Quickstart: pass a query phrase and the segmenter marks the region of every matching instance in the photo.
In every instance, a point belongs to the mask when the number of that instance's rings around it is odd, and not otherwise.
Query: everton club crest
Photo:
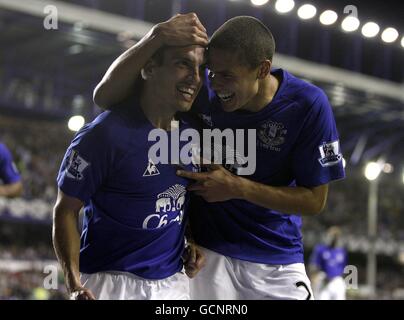
[[[261,126],[258,130],[257,134],[258,138],[257,142],[258,146],[267,149],[274,151],[279,151],[281,150],[280,146],[285,142],[285,137],[287,130],[282,123],[278,123],[271,121],[267,121],[261,125]]]

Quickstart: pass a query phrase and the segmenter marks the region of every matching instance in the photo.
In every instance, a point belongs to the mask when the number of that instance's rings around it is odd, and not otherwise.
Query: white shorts
[[[254,263],[224,256],[205,248],[202,248],[206,258],[206,264],[194,278],[190,280],[191,298],[197,300],[213,299],[226,300],[247,300],[251,299],[258,300],[314,300],[309,278],[306,274],[304,263],[298,263],[286,265],[271,265]]]
[[[340,276],[338,276],[329,281],[325,281],[325,285],[319,290],[319,294],[318,299],[321,300],[345,300],[346,298],[346,287],[344,279]]]
[[[90,289],[97,299],[102,300],[190,300],[189,289],[189,278],[183,272],[179,272],[165,279],[159,280],[150,280],[138,277],[130,273],[120,272],[102,272],[91,274],[81,274],[81,281],[84,287]]]

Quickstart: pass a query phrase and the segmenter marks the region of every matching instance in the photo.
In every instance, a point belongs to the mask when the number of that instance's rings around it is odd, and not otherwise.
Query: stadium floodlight
[[[326,10],[321,14],[319,18],[320,22],[324,25],[331,25],[335,23],[338,18],[338,16],[336,12],[332,10]]]
[[[401,40],[401,45],[404,49],[404,35]]]
[[[382,166],[382,170],[383,172],[388,174],[393,173],[394,169],[393,165],[389,163],[385,163],[383,167]]]
[[[84,117],[80,115],[76,115],[71,117],[68,122],[68,126],[69,130],[76,132],[76,131],[80,130],[83,125],[84,125],[85,121]]]
[[[251,3],[256,6],[261,6],[266,4],[270,1],[268,0],[251,0]]]
[[[316,15],[317,11],[316,7],[310,4],[304,4],[299,8],[297,13],[300,19],[307,20],[312,18]]]
[[[369,38],[375,37],[379,32],[380,30],[380,28],[378,24],[374,22],[366,22],[368,23],[364,24],[361,30],[363,36]]]
[[[376,180],[378,177],[382,169],[379,163],[375,162],[370,162],[366,165],[365,172],[365,177],[370,181]]]
[[[384,30],[381,36],[382,40],[387,43],[391,43],[397,40],[397,39],[399,35],[398,31],[394,28],[390,27]]]
[[[351,16],[347,16],[342,22],[341,26],[344,31],[348,32],[352,32],[358,29],[360,24],[360,22],[358,18]]]
[[[275,4],[275,9],[281,14],[290,12],[294,7],[295,6],[295,2],[292,0],[277,0]]]

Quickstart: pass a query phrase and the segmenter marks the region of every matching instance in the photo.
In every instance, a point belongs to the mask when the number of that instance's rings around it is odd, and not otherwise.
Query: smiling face
[[[241,110],[255,111],[263,106],[269,99],[268,88],[270,75],[269,73],[275,48],[275,42],[272,34],[268,28],[260,21],[254,17],[246,16],[239,16],[230,19],[217,29],[211,37],[208,48],[208,60],[209,68],[212,72],[211,81],[211,85],[220,100],[223,110],[229,112],[237,110]]]
[[[174,112],[180,111],[182,112],[189,111],[202,85],[202,79],[204,59],[204,53],[205,49],[199,46],[190,46],[186,47],[173,47],[165,48],[163,54],[161,62],[154,62],[152,67],[150,80],[156,102],[163,103]]]
[[[258,77],[259,67],[253,68],[244,63],[241,62],[238,54],[233,52],[227,51],[220,49],[213,48],[209,50],[209,64],[210,76],[209,76],[212,89],[215,91],[221,103],[223,110],[227,112],[230,112],[238,110],[248,110],[253,103],[258,94],[259,86],[259,79]]]

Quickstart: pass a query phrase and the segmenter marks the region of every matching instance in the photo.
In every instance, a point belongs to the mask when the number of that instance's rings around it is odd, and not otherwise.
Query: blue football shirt
[[[344,273],[344,269],[347,264],[347,253],[345,249],[341,247],[332,247],[325,245],[317,245],[314,249],[310,259],[310,263],[316,265],[317,268],[325,273],[326,273],[328,279],[331,279],[337,276],[342,276]]]
[[[272,101],[264,108],[258,112],[237,111],[224,113],[214,92],[207,87],[203,88],[193,109],[204,122],[206,128],[231,129],[256,129],[256,169],[253,174],[245,177],[257,182],[273,186],[295,186],[314,187],[345,177],[338,134],[331,106],[324,92],[319,88],[295,77],[283,69],[276,69],[271,72],[282,78],[280,86]],[[302,222],[299,213],[288,214],[265,208],[243,200],[235,199],[223,202],[208,203],[196,195],[192,200],[191,225],[195,240],[205,247],[227,256],[253,262],[271,264],[303,263],[303,250],[301,228]],[[234,166],[227,167],[235,173]]]
[[[162,279],[168,277],[182,269],[181,255],[184,248],[185,208],[187,204],[186,188],[188,184],[187,180],[176,175],[177,166],[169,164],[155,164],[148,156],[149,148],[156,142],[148,141],[149,132],[154,128],[144,115],[140,107],[135,103],[104,112],[91,123],[85,125],[75,136],[64,157],[57,179],[58,186],[67,195],[80,199],[84,204],[84,217],[80,253],[80,271],[86,273],[109,271],[129,272],[147,279]],[[180,121],[179,131],[187,127],[186,123]],[[173,131],[168,132],[168,140],[170,141]],[[192,170],[192,165],[188,165],[185,170]]]
[[[10,152],[6,146],[4,144],[0,143],[0,181],[1,181],[5,184],[10,184],[15,183],[21,180],[21,178],[17,168],[14,163]]]

